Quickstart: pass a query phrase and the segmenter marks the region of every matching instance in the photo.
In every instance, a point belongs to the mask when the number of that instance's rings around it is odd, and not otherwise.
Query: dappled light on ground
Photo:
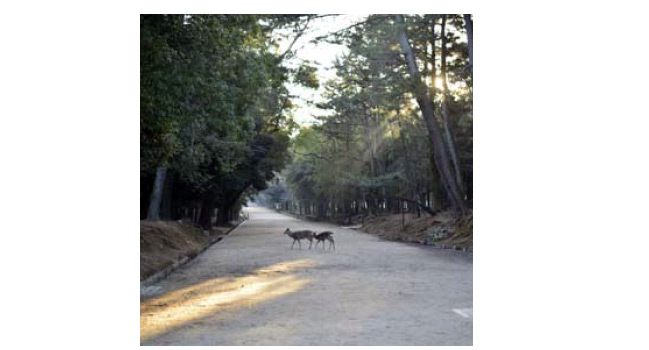
[[[291,271],[310,267],[314,264],[309,258],[270,265],[253,271],[249,274],[241,277],[223,278],[212,279],[141,302],[140,329],[141,342],[153,337],[170,331],[191,322],[214,314],[220,311],[252,306],[299,290],[307,284],[310,280],[296,277]]]

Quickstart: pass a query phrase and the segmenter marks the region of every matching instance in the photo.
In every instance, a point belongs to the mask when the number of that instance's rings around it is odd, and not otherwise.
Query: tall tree
[[[442,15],[441,36],[441,72],[443,89],[442,100],[442,114],[447,146],[448,146],[450,157],[458,186],[460,186],[460,189],[463,193],[461,170],[459,160],[457,153],[457,149],[451,128],[450,118],[449,103],[450,96],[448,87],[447,64],[446,65],[448,49],[447,46],[446,19],[446,15]]]
[[[274,44],[270,38],[270,31],[280,23],[287,23],[291,20],[274,16],[238,15],[141,15],[141,180],[153,182],[152,186],[141,186],[151,191],[149,196],[141,194],[141,201],[148,201],[147,218],[160,219],[160,202],[173,192],[175,198],[164,200],[173,209],[167,211],[179,213],[178,207],[190,205],[201,212],[201,223],[209,227],[214,208],[223,207],[230,211],[246,190],[253,186],[258,177],[264,182],[284,165],[282,161],[269,161],[266,157],[283,158],[273,153],[287,154],[284,140],[292,127],[292,121],[282,113],[290,104],[284,84],[288,79],[289,70],[281,66],[281,59],[270,51]],[[233,178],[247,179],[226,193],[221,187]],[[259,145],[257,140],[266,137],[273,139],[266,148]],[[299,74],[310,79],[310,72],[306,66]],[[170,172],[178,176],[166,176]]]
[[[463,215],[468,211],[461,190],[449,165],[449,157],[447,153],[437,121],[434,117],[434,109],[432,101],[427,92],[427,88],[422,81],[407,34],[405,21],[402,15],[395,15],[396,22],[398,33],[398,39],[405,58],[412,81],[413,88],[416,99],[421,110],[429,133],[431,148],[434,157],[435,163],[441,175],[442,182],[445,188],[454,208],[459,214]]]
[[[465,24],[467,32],[468,41],[469,61],[469,65],[471,73],[473,72],[473,26],[471,16],[470,14],[465,14],[463,15],[465,22]]]
[[[149,202],[149,206],[147,214],[147,219],[152,220],[160,220],[160,206],[162,198],[163,187],[166,177],[167,168],[165,165],[157,166],[156,173],[153,188]]]
[[[404,63],[393,16],[370,16],[366,20],[336,34],[336,43],[347,45],[348,51],[334,63],[335,78],[325,84],[325,102],[316,106],[328,111],[317,118],[318,124],[302,128],[295,138],[292,146],[293,160],[282,177],[284,181],[274,184],[274,190],[261,197],[272,198],[273,191],[287,194],[281,198],[270,201],[287,210],[348,222],[349,216],[362,213],[378,215],[406,211],[417,213],[421,210],[433,215],[438,211],[452,206],[437,166],[426,120],[413,103],[413,81],[408,65]],[[409,38],[415,63],[425,69],[420,78],[432,106],[432,115],[439,125],[440,139],[443,151],[449,153],[444,114],[449,122],[448,130],[453,138],[457,137],[459,165],[463,169],[462,178],[458,180],[449,154],[448,165],[452,179],[459,183],[463,182],[470,198],[472,144],[471,131],[471,90],[463,87],[470,85],[470,77],[463,68],[467,67],[466,46],[454,36],[464,28],[461,16],[449,15],[444,24],[445,44],[439,45],[434,38],[440,35],[431,29],[440,24],[441,15],[409,16]],[[441,61],[435,51],[445,45],[443,75],[437,72],[437,63]],[[442,75],[448,81],[442,84]],[[440,84],[433,84],[439,78]],[[429,159],[422,162],[417,159]]]

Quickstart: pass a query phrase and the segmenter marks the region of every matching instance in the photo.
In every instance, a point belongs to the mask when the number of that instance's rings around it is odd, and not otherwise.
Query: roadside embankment
[[[388,240],[429,245],[441,248],[468,251],[473,251],[473,242],[472,238],[473,224],[472,214],[459,220],[455,219],[451,212],[445,211],[432,216],[423,213],[418,217],[414,214],[394,214],[362,217],[358,216],[353,218],[349,226],[357,226],[355,228],[366,233],[373,234]],[[280,211],[284,214],[290,215],[300,219],[312,221],[320,221],[340,224],[342,219],[335,220],[317,219],[288,212]]]
[[[399,215],[399,214],[370,217],[366,218],[360,230],[390,240],[429,245],[442,248],[469,251],[473,251],[472,232],[472,215],[457,221],[450,212],[440,212],[434,216],[426,215],[422,215],[419,218],[412,214]]]
[[[206,249],[211,245],[219,241],[241,222],[237,223],[231,227],[218,227],[205,231],[195,225],[178,221],[140,221],[140,282],[158,280],[176,268],[182,265]]]

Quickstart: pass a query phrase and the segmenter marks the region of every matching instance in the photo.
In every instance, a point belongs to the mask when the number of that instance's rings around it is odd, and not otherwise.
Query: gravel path
[[[191,262],[155,285],[140,290],[140,323],[141,345],[472,345],[473,330],[472,313],[472,254],[382,240],[372,235],[327,224],[306,222],[262,208],[245,208],[251,217],[221,242],[213,246]],[[286,227],[294,229],[330,230],[334,232],[336,251],[308,249],[308,241],[302,241],[302,249],[290,249],[292,240],[282,234]]]

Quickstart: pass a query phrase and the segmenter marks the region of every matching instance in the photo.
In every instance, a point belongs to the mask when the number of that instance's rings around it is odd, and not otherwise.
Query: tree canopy
[[[313,85],[312,73],[305,67],[294,73],[281,65],[281,56],[272,50],[275,44],[271,38],[271,31],[288,20],[281,16],[232,15],[141,15],[141,180],[142,216],[169,218],[187,215],[187,210],[203,212],[201,223],[208,228],[214,207],[220,209],[219,219],[226,222],[231,216],[245,191],[263,190],[275,171],[281,170],[288,160],[287,148],[290,134],[295,125],[287,112],[291,106],[285,82],[294,74],[307,85]],[[298,15],[291,23],[302,20]]]
[[[402,210],[434,212],[451,208],[461,215],[467,213],[472,205],[472,77],[464,18],[460,15],[430,15],[398,16],[376,15],[359,24],[326,39],[346,44],[349,51],[335,63],[336,78],[326,83],[326,102],[317,106],[333,113],[323,113],[317,125],[300,129],[293,145],[294,161],[289,165],[284,182],[289,194],[281,203],[289,210],[325,217],[347,216],[362,213],[398,212]]]
[[[334,79],[323,80],[313,62],[301,60],[299,64],[287,65],[286,61],[295,59],[295,44],[315,21],[328,15],[141,15],[140,80],[141,88],[140,135],[141,217],[152,219],[190,218],[209,229],[215,212],[219,223],[224,223],[235,217],[248,196],[263,191],[260,200],[268,204],[322,217],[347,216],[360,213],[392,212],[401,210],[433,212],[450,208],[460,216],[470,211],[472,200],[472,28],[469,15],[371,15],[363,21],[315,40],[344,44],[349,49],[334,62]],[[313,126],[298,125],[292,118],[294,105],[288,84],[299,84],[308,89],[324,89],[324,102],[316,105],[320,112]],[[288,39],[288,47],[279,52],[278,30]]]

